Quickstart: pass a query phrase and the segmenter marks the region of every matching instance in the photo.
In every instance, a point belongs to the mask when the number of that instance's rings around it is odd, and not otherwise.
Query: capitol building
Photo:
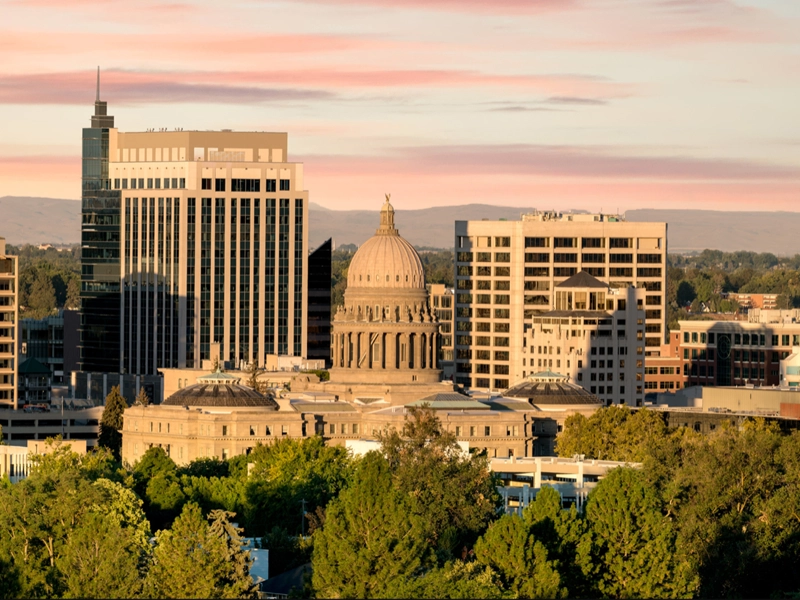
[[[451,381],[443,381],[439,363],[439,325],[431,306],[420,255],[395,227],[395,211],[387,196],[375,235],[361,245],[350,263],[343,306],[338,307],[332,320],[330,381],[321,381],[311,373],[299,373],[291,379],[290,391],[264,395],[243,384],[237,376],[219,371],[198,375],[195,383],[178,390],[159,405],[132,406],[124,412],[122,460],[133,464],[152,446],[160,446],[180,465],[202,457],[228,458],[250,452],[255,446],[286,437],[299,438],[320,435],[330,444],[344,444],[349,440],[374,440],[380,430],[402,427],[409,406],[431,406],[444,426],[473,449],[485,449],[490,457],[552,456],[555,438],[567,417],[576,412],[592,413],[600,404],[599,399],[557,372],[536,372],[500,394],[469,394]]]

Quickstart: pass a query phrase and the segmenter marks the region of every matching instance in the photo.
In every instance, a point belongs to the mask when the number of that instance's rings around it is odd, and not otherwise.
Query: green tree
[[[599,409],[589,417],[579,414],[572,415],[566,419],[564,429],[557,437],[556,450],[559,456],[570,457],[576,455],[583,455],[587,458],[621,461],[640,462],[648,456],[650,446],[656,443],[666,435],[666,426],[662,414],[646,409],[633,410],[624,406],[611,406]]]
[[[120,386],[114,386],[106,398],[105,407],[101,418],[99,439],[98,444],[109,449],[113,452],[115,458],[119,461],[121,454],[123,419],[123,413],[128,407],[127,403],[120,393]]]
[[[67,286],[65,303],[64,304],[64,308],[74,310],[80,310],[80,281],[79,277],[74,276],[69,279]]]
[[[56,307],[56,294],[52,279],[45,271],[40,271],[36,276],[31,286],[27,299],[27,316],[34,318],[42,318],[53,313]]]
[[[140,569],[142,557],[141,550],[135,539],[135,531],[122,526],[113,516],[93,511],[71,529],[56,564],[64,579],[63,598],[130,598],[138,595],[142,588]]]
[[[411,509],[409,496],[394,489],[388,462],[379,453],[371,452],[360,460],[350,486],[328,505],[324,526],[314,532],[313,569],[313,588],[319,598],[357,598],[386,597],[389,589],[396,588],[430,562],[422,518]]]
[[[491,525],[488,530],[476,543],[475,552],[478,561],[498,573],[505,589],[511,592],[514,597],[537,598],[565,598],[568,590],[562,585],[557,562],[549,559],[547,550],[543,543],[535,539],[531,532],[529,523],[517,515],[505,515]]]
[[[213,515],[214,522],[211,527],[203,517],[200,509],[195,503],[187,503],[170,530],[159,531],[153,557],[153,564],[149,571],[145,586],[149,597],[168,598],[243,598],[252,585],[252,580],[249,575],[249,553],[242,552],[237,529],[230,527],[226,515]]]
[[[192,461],[187,465],[178,469],[179,476],[187,475],[191,477],[195,477],[210,478],[215,477],[219,478],[223,477],[227,477],[230,473],[228,462],[214,457],[201,457]]]
[[[601,596],[619,598],[660,598],[691,597],[698,589],[699,581],[696,572],[688,558],[678,551],[673,523],[662,514],[660,499],[639,469],[618,468],[610,471],[590,495],[584,510],[589,530],[581,544],[581,557],[584,570]]]
[[[319,507],[325,507],[345,485],[352,472],[352,460],[348,450],[342,447],[327,446],[319,435],[301,440],[281,439],[269,444],[256,446],[247,459],[254,464],[246,485],[246,508],[244,518],[245,526],[250,535],[262,536],[274,526],[285,527],[290,534],[300,534],[303,526],[303,501],[308,512],[313,512]]]
[[[97,470],[95,463],[88,467],[75,454],[59,446],[37,461],[30,476],[17,484],[0,487],[0,562],[8,563],[8,574],[0,577],[7,586],[16,587],[19,595],[26,597],[127,597],[134,593],[148,552],[146,523],[140,509],[131,503],[135,496],[117,484],[103,479],[91,480]]]
[[[534,501],[530,503],[523,512],[523,517],[535,539],[541,542],[547,550],[549,557],[558,562],[558,568],[564,586],[568,588],[569,595],[575,597],[589,597],[592,591],[579,564],[579,551],[580,543],[586,532],[586,522],[578,513],[574,504],[567,510],[562,509],[562,497],[552,486],[544,485],[539,490]]]
[[[443,429],[433,409],[410,407],[402,431],[390,430],[378,434],[382,450],[388,461],[396,488],[411,498],[413,511],[421,517],[427,528],[427,536],[431,544],[439,550],[442,558],[449,561],[464,545],[471,546],[496,515],[499,502],[495,479],[489,468],[485,454],[471,454],[464,452],[458,444],[454,434]]]
[[[457,560],[447,563],[442,567],[436,568],[417,578],[398,580],[397,587],[391,587],[387,592],[387,597],[397,598],[481,599],[504,598],[502,585],[496,573],[490,568],[475,561],[468,562]]]

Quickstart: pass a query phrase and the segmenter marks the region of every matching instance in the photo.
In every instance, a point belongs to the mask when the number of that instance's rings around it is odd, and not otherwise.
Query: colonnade
[[[351,369],[396,370],[417,369],[436,370],[438,359],[438,332],[377,332],[366,329],[343,332],[333,332],[333,367]]]

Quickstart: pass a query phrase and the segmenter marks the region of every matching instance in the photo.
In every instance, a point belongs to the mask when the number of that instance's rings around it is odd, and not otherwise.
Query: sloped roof
[[[557,288],[600,288],[607,289],[608,285],[599,280],[585,271],[583,270],[556,285]]]
[[[28,358],[27,360],[21,363],[18,368],[18,374],[21,375],[50,375],[51,373],[50,369],[35,358]]]

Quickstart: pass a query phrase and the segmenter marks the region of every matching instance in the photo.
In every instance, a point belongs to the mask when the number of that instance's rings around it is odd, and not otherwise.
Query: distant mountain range
[[[707,248],[728,251],[744,250],[789,255],[800,253],[800,212],[728,212],[722,211],[640,209],[626,211],[626,220],[635,222],[664,221],[668,223],[669,252],[679,253],[702,250]],[[78,243],[80,239],[80,202],[72,200],[5,196],[0,199],[0,237],[5,237],[9,244],[42,243],[61,244]],[[417,247],[452,248],[454,235],[453,222],[457,220],[503,219],[516,220],[524,213],[534,209],[476,204],[411,210],[397,209],[396,222],[403,236]],[[371,210],[333,210],[311,203],[309,213],[310,247],[314,248],[330,237],[336,245],[360,244],[373,235],[378,225],[377,206]]]

